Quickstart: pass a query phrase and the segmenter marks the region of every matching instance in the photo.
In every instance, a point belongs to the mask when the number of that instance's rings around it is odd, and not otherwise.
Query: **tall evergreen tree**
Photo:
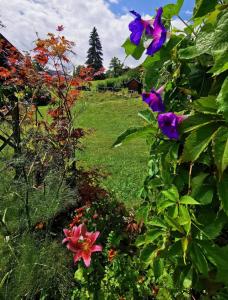
[[[103,57],[102,47],[99,36],[97,32],[97,29],[94,27],[90,35],[89,44],[90,46],[87,53],[87,59],[86,64],[94,68],[95,71],[98,71],[103,65],[103,60],[102,55]]]

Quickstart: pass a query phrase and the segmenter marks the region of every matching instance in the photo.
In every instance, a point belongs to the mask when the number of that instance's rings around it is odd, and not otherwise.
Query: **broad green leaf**
[[[225,171],[222,178],[218,184],[218,190],[220,201],[221,201],[224,212],[228,215],[228,171]]]
[[[186,133],[192,131],[208,124],[210,124],[216,122],[216,118],[212,116],[203,114],[193,114],[195,115],[191,115],[182,122],[181,123],[179,129],[180,133]]]
[[[160,77],[159,73],[161,65],[161,61],[158,61],[154,63],[153,67],[146,68],[145,71],[145,76],[144,81],[146,90],[149,91],[151,90],[151,88],[156,86]]]
[[[177,256],[181,256],[182,254],[182,246],[181,239],[180,239],[176,241],[169,247],[168,254],[169,259],[173,257],[175,258]]]
[[[195,58],[203,54],[204,52],[204,50],[200,51],[199,50],[195,45],[194,46],[190,46],[186,48],[182,49],[179,50],[179,58],[183,60],[187,60]]]
[[[206,184],[205,185],[199,186],[198,187],[193,193],[192,191],[192,196],[202,205],[206,205],[211,203],[213,198],[214,192],[210,185]]]
[[[139,235],[136,240],[135,243],[137,247],[141,246],[141,245],[145,244],[145,235]]]
[[[206,236],[210,238],[212,240],[219,236],[221,232],[224,227],[224,226],[227,222],[227,217],[223,212],[216,216],[215,220],[205,227],[202,230]]]
[[[150,109],[145,109],[147,110],[140,111],[138,112],[138,116],[139,116],[148,123],[150,124],[154,122],[152,121],[155,121],[155,117],[153,113]]]
[[[145,243],[148,244],[152,243],[159,237],[164,233],[161,229],[153,229],[148,231],[147,231],[145,235]]]
[[[152,220],[146,223],[149,225],[150,225],[158,227],[167,228],[167,225],[166,224],[161,218],[157,217],[152,217]]]
[[[195,200],[195,199],[190,196],[186,195],[186,196],[181,197],[180,202],[180,204],[191,205],[196,205],[201,204]]]
[[[177,0],[176,4],[168,4],[163,7],[163,14],[164,18],[170,19],[176,15],[179,15],[179,13],[183,4],[184,0]]]
[[[209,73],[213,73],[213,76],[217,76],[222,73],[228,70],[228,58],[227,60],[228,55],[228,51],[218,51],[218,53],[215,53],[215,63],[213,67],[209,70]]]
[[[182,228],[178,223],[177,221],[171,218],[167,215],[164,216],[166,222],[171,226],[174,231],[180,231],[178,232],[182,233],[184,232]]]
[[[202,173],[204,172],[200,173],[191,180],[192,193],[194,194],[201,185],[202,187],[202,185],[204,181],[209,175],[208,173]]]
[[[219,94],[217,98],[218,108],[219,106],[218,112],[222,112],[227,122],[228,120],[228,78],[227,76],[223,84]]]
[[[179,193],[176,187],[176,186],[173,185],[171,188],[165,191],[162,191],[162,194],[168,199],[174,202],[177,202],[179,199]]]
[[[217,131],[219,125],[217,124],[210,124],[202,127],[201,127],[190,134],[185,141],[183,153],[181,160],[183,162],[193,162],[198,159],[200,155],[207,147],[213,138]]]
[[[154,67],[153,66],[153,64],[158,61],[160,60],[160,52],[158,52],[153,56],[147,56],[147,57],[143,63],[142,66],[147,69],[148,68]]]
[[[208,29],[204,31],[202,31],[197,35],[196,42],[196,47],[198,52],[202,54],[205,53],[211,55],[212,53],[211,51],[214,38],[214,31],[211,30],[213,29]]]
[[[202,247],[208,260],[214,265],[217,267],[217,276],[216,280],[220,282],[228,283],[228,263],[227,265],[228,257],[228,246],[220,247],[207,241],[198,241],[198,242]]]
[[[218,169],[220,176],[220,178],[228,165],[228,127],[226,127],[222,126],[217,132],[213,140],[213,144],[212,142],[213,148],[213,152],[215,163]]]
[[[196,243],[192,243],[190,249],[190,255],[193,263],[196,269],[198,269],[199,272],[206,276],[208,275],[208,270],[209,272],[208,265],[207,261],[201,249]]]
[[[183,286],[184,288],[189,290],[192,286],[192,282],[193,272],[191,266],[187,274],[184,276],[183,281]]]
[[[179,213],[178,206],[176,203],[175,205],[171,206],[170,207],[168,210],[168,215],[173,218],[176,219],[178,216],[178,211]]]
[[[74,279],[79,282],[83,283],[87,280],[84,278],[84,269],[80,267],[79,267],[75,273],[74,275]]]
[[[191,218],[189,213],[188,208],[182,205],[180,205],[179,210],[179,219],[178,217],[177,221],[181,226],[191,223]]]
[[[195,5],[194,11],[193,16],[194,14],[194,18],[197,18],[201,17],[214,10],[214,9],[217,4],[217,0],[196,0]]]
[[[155,260],[154,258],[153,265],[153,271],[155,278],[155,280],[159,279],[164,273],[163,274],[164,270],[164,259],[160,258],[156,258]]]
[[[160,76],[159,72],[161,68],[164,64],[169,62],[171,63],[172,54],[172,50],[182,41],[183,37],[175,35],[172,35],[170,39],[165,46],[161,47],[163,48],[153,56],[152,57],[148,56],[145,61],[144,60],[143,66],[145,69],[145,80],[144,78],[146,90],[150,92],[151,88],[156,86],[160,78]]]
[[[139,127],[135,127],[127,129],[127,130],[120,135],[112,146],[112,147],[116,147],[121,145],[124,142],[131,140],[135,138],[142,137],[147,137],[153,135],[156,131],[155,127],[154,129],[151,125],[149,126]]]
[[[143,248],[140,254],[140,259],[142,262],[149,263],[151,261],[152,261],[154,254],[154,250],[155,252],[156,247],[152,245],[147,245],[147,246]]]
[[[212,50],[215,51],[224,51],[224,52],[228,50],[228,12],[226,8],[226,12],[222,13],[218,21],[217,25],[215,29],[214,36],[212,42]]]
[[[164,201],[160,201],[158,204],[158,207],[160,211],[165,209],[171,206],[175,206],[176,204],[176,203],[170,200],[162,200]]]
[[[131,55],[133,57],[137,60],[139,60],[141,57],[145,49],[143,45],[143,41],[142,40],[139,46],[137,46],[132,43],[131,42],[129,38],[128,38],[122,46],[125,50],[125,52],[127,56]]]
[[[212,96],[205,97],[199,98],[201,99],[195,100],[193,102],[193,108],[199,112],[203,113],[212,114],[217,114],[217,106],[216,97],[211,95]]]

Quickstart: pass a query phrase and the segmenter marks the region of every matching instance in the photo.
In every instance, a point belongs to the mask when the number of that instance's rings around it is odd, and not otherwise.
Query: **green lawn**
[[[84,150],[79,154],[80,164],[88,168],[99,167],[103,172],[110,174],[103,182],[104,186],[117,195],[118,199],[125,202],[130,205],[139,201],[138,193],[142,185],[147,170],[148,154],[148,148],[144,139],[138,139],[125,144],[117,148],[110,148],[119,134],[129,127],[138,126],[143,125],[143,121],[137,115],[138,111],[144,109],[145,107],[140,98],[124,98],[120,96],[109,93],[99,93],[85,92],[78,101],[76,107],[76,113],[75,126],[92,129],[95,130],[83,139]]]

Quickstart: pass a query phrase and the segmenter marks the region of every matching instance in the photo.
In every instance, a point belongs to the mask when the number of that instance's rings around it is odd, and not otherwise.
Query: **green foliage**
[[[125,52],[127,56],[131,55],[133,57],[137,60],[139,60],[141,57],[145,49],[143,45],[143,42],[141,42],[139,46],[137,46],[131,43],[130,39],[128,38],[122,46],[125,50]]]
[[[164,12],[164,18],[170,19],[175,16],[178,15],[179,15],[179,13],[184,2],[184,0],[177,0],[177,3],[175,4],[168,4],[163,8]]]
[[[192,24],[180,34],[171,33],[171,38],[163,48],[152,57],[147,57],[143,64],[146,90],[166,84],[164,99],[167,111],[171,111],[186,116],[179,126],[180,137],[179,141],[169,141],[160,133],[152,114],[139,114],[146,122],[145,130],[151,126],[151,130],[155,132],[154,136],[146,140],[151,144],[149,167],[149,173],[145,180],[141,195],[144,200],[143,209],[138,208],[139,220],[144,220],[145,230],[136,240],[136,245],[140,250],[140,260],[145,263],[145,270],[154,272],[157,285],[162,287],[162,276],[168,272],[175,284],[168,289],[169,294],[165,299],[186,299],[197,294],[198,299],[223,299],[224,292],[223,288],[227,289],[227,254],[228,204],[227,199],[228,173],[228,127],[227,106],[228,102],[227,69],[227,6],[219,1],[212,1],[196,0]],[[183,1],[177,1],[177,4],[169,4],[164,9],[164,17],[169,19],[178,14]],[[125,131],[115,143],[122,142],[131,136],[131,131]],[[160,299],[158,294],[156,299]]]
[[[116,77],[121,76],[124,72],[124,66],[121,62],[117,57],[113,57],[110,62],[109,69],[109,73],[110,77]]]

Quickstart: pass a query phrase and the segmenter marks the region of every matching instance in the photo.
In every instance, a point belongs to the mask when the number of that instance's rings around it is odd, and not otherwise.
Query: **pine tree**
[[[94,27],[90,35],[89,44],[90,46],[87,53],[87,59],[86,64],[89,66],[93,67],[95,71],[101,70],[99,69],[103,67],[103,60],[102,55],[103,57],[102,47],[99,36],[97,32],[97,29]]]

